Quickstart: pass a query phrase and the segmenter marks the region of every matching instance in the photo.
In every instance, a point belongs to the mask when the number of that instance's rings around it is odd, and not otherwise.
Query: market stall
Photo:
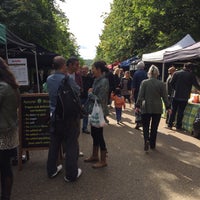
[[[195,118],[198,112],[200,112],[200,104],[199,102],[195,103],[190,100],[187,105],[184,112],[184,116],[182,122],[182,128],[188,132],[192,134],[193,132],[193,124],[195,120]],[[165,107],[163,102],[163,112],[162,117],[165,118],[166,118],[166,112]]]
[[[200,42],[198,42],[194,44],[182,49],[174,51],[169,51],[171,52],[166,51],[164,54],[164,63],[173,63],[180,62],[184,63],[189,62],[197,63],[200,58]],[[199,111],[200,107],[200,101],[199,94],[200,92],[195,90],[192,90],[191,93],[191,97],[188,102],[188,104],[184,112],[184,117],[182,123],[183,123],[182,128],[186,130],[191,133],[192,133],[193,129],[193,124],[196,116]],[[193,70],[196,75],[197,80],[199,76],[200,69],[198,65],[197,64],[194,70],[193,68]]]
[[[5,59],[9,62],[9,59],[18,61],[24,59],[26,59],[26,63],[27,67],[28,75],[29,80],[25,82],[30,84],[26,85],[27,88],[26,91],[30,91],[32,90],[35,92],[40,92],[43,79],[46,80],[47,75],[49,74],[49,70],[51,69],[52,63],[53,58],[59,54],[57,54],[49,51],[41,46],[37,44],[30,43],[25,41],[21,38],[16,35],[12,32],[4,25],[0,23],[0,56]]]
[[[165,79],[165,71],[167,71],[167,69],[165,69],[165,63],[164,56],[165,52],[170,52],[182,49],[191,45],[195,43],[194,39],[189,35],[191,34],[188,34],[178,42],[175,44],[171,46],[166,48],[159,51],[154,52],[145,54],[142,55],[142,61],[150,63],[161,63],[162,65],[162,70],[160,71],[162,75],[162,81],[166,80]]]
[[[183,61],[187,61],[196,60],[200,58],[200,42],[198,42],[194,44],[182,49],[174,51],[166,51],[164,54],[164,61],[165,63],[172,62]]]

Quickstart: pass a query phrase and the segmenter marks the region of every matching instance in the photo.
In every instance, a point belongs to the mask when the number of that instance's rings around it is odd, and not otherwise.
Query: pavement
[[[53,179],[47,178],[46,170],[47,150],[40,150],[30,151],[30,159],[24,165],[20,172],[17,166],[13,166],[14,174],[14,182],[11,200],[105,200],[200,200],[200,140],[192,137],[190,133],[171,130],[165,128],[165,120],[162,119],[159,126],[156,150],[151,150],[146,154],[143,149],[143,139],[142,130],[138,130],[134,129],[134,121],[133,110],[127,104],[127,108],[123,113],[123,124],[119,125],[116,123],[114,109],[110,109],[110,114],[108,118],[110,122],[104,129],[104,135],[108,150],[107,167],[100,169],[93,169],[90,163],[84,163],[84,158],[90,155],[92,147],[92,142],[91,135],[81,133],[79,140],[80,144],[80,150],[84,153],[84,157],[79,157],[79,166],[84,172],[77,181],[72,183],[66,183],[64,180],[64,169],[58,176]]]

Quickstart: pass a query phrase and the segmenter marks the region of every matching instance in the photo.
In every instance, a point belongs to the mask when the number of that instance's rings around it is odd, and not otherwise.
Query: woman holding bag
[[[102,107],[103,112],[104,116],[108,116],[108,109],[107,105],[109,89],[109,84],[108,80],[105,76],[104,72],[106,71],[106,63],[103,61],[98,61],[93,64],[93,66],[92,71],[95,78],[92,88],[91,87],[88,91],[89,95],[88,93],[89,98],[94,100],[93,103],[96,98],[98,102]],[[98,128],[91,125],[91,135],[93,139],[93,150],[92,155],[84,160],[86,162],[97,162],[91,167],[96,168],[101,168],[107,166],[106,157],[107,151],[105,142],[103,134],[103,127],[98,127]],[[99,160],[99,154],[98,156],[99,148],[101,155]]]

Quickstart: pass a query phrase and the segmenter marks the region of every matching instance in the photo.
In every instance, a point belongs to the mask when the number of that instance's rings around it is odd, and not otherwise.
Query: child
[[[116,88],[114,94],[112,91],[111,96],[111,98],[114,102],[116,113],[117,124],[119,124],[121,122],[122,108],[123,106],[125,110],[125,98],[121,95],[121,91],[120,88]]]

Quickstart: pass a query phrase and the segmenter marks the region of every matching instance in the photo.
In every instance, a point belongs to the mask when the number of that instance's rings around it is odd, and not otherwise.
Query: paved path
[[[105,127],[105,136],[108,149],[108,167],[101,169],[93,169],[90,164],[82,162],[84,158],[79,158],[79,164],[83,171],[82,175],[78,181],[73,183],[68,183],[64,182],[64,170],[54,179],[48,179],[46,175],[46,167],[47,151],[31,151],[29,161],[23,165],[22,171],[18,171],[18,167],[14,167],[14,184],[12,194],[12,200],[105,200],[200,200],[200,141],[192,137],[188,134],[174,131],[163,128],[165,124],[163,118],[159,127],[159,132],[157,140],[157,150],[146,153],[143,150],[143,141],[142,132],[134,129],[134,119],[131,109],[128,108],[123,115],[123,125],[117,125],[115,121],[114,109],[112,110],[109,119],[111,124]],[[86,156],[90,154],[92,145],[91,135],[81,134],[80,139],[80,143],[81,149]]]

